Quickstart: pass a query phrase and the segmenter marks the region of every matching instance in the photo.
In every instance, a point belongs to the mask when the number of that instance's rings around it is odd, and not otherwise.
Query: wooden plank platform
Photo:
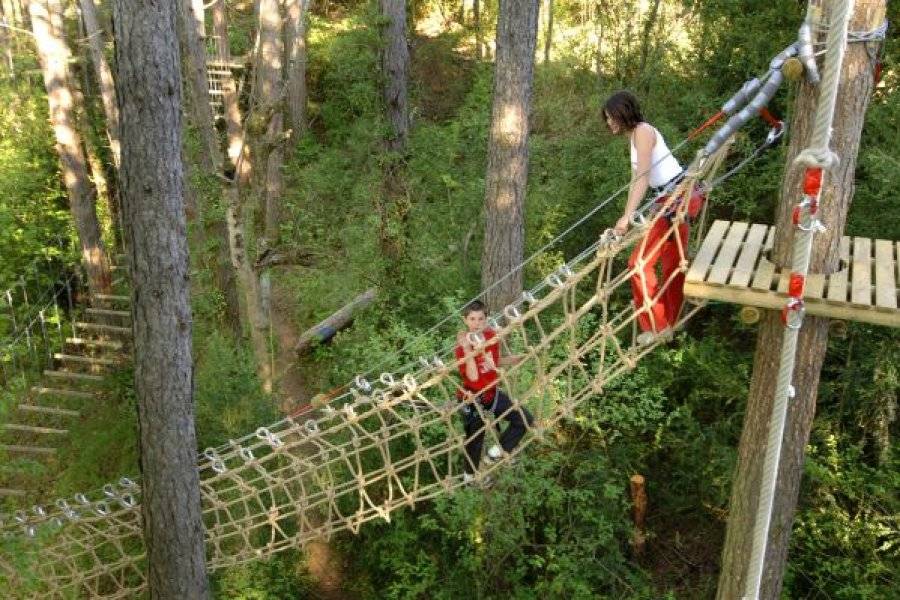
[[[766,250],[772,247],[775,228],[764,225],[717,220],[712,225],[687,273],[685,284],[685,296],[780,310],[785,305],[789,272],[782,272],[766,258]],[[900,278],[900,242],[846,236],[841,240],[840,251],[843,261],[841,270],[830,275],[814,274],[808,275],[804,299],[807,314],[895,327],[900,327],[900,312],[898,298],[898,282]]]

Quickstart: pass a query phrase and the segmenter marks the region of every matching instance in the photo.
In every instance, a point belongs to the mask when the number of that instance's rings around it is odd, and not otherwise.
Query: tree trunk
[[[307,102],[306,72],[307,66],[307,32],[308,14],[312,6],[312,0],[286,0],[286,7],[287,15],[285,36],[287,75],[287,91],[286,110],[288,125],[291,130],[291,139],[296,140],[303,136],[307,128],[306,106]]]
[[[545,44],[544,47],[544,63],[549,63],[553,36],[553,28],[554,22],[553,18],[554,0],[546,0],[546,11],[547,15]]]
[[[383,97],[390,126],[390,136],[386,141],[387,151],[401,154],[405,152],[409,129],[409,118],[407,92],[407,86],[410,58],[406,38],[406,0],[379,0],[382,14],[386,22],[384,32],[384,46],[381,63],[383,80]]]
[[[187,236],[183,202],[181,91],[176,22],[178,7],[171,3],[149,3],[138,0],[115,0],[115,31],[122,138],[122,190],[129,234],[133,284],[132,293],[135,389],[137,395],[141,450],[140,461],[143,482],[142,501],[150,599],[199,599],[209,597],[200,496],[193,408],[193,377]]]
[[[284,108],[283,63],[284,48],[282,38],[283,22],[280,12],[280,2],[276,0],[261,0],[259,4],[259,37],[260,49],[256,67],[256,79],[255,92],[259,101],[259,115],[265,115],[267,120],[265,136],[258,146],[259,162],[266,165],[263,184],[265,236],[270,243],[276,240],[282,187],[283,141],[283,116]]]
[[[476,55],[476,59],[480,60],[483,56],[483,38],[481,26],[481,11],[480,0],[473,0],[473,25],[475,30],[476,48],[475,47]]]
[[[222,165],[222,158],[218,136],[215,130],[214,115],[210,102],[207,66],[207,55],[203,40],[198,33],[198,16],[194,13],[195,3],[191,0],[179,0],[178,21],[185,54],[186,78],[189,82],[190,96],[194,125],[200,137],[203,150],[199,154],[201,166],[208,173],[220,172]],[[199,12],[199,19],[203,20],[203,13]]]
[[[246,185],[249,181],[251,166],[249,148],[244,145],[244,134],[241,122],[241,115],[236,85],[234,79],[231,75],[230,68],[226,67],[222,70],[229,72],[222,77],[223,102],[227,139],[227,155],[232,165],[240,170],[235,176],[241,181],[241,185]],[[217,50],[217,58],[226,65],[230,65],[231,59],[230,50],[228,42],[227,21],[225,6],[225,0],[219,0],[212,5],[213,28]],[[241,155],[240,162],[237,158]]]
[[[751,550],[762,468],[766,452],[767,429],[773,402],[783,331],[779,313],[766,310],[760,325],[743,431],[739,445],[717,599],[728,600],[743,596]],[[815,412],[817,389],[828,336],[828,319],[807,316],[800,331],[793,384],[796,394],[789,404],[784,440],[759,598],[779,599],[804,461],[804,453]],[[810,273],[832,273],[840,267],[838,250],[854,188],[854,173],[865,112],[873,86],[873,73],[864,44],[855,43],[848,46],[841,72],[831,146],[840,158],[840,165],[825,177],[819,217],[828,229],[814,237]],[[801,193],[802,169],[793,165],[794,158],[807,145],[813,125],[818,89],[803,83],[800,87],[793,111],[791,143],[788,152],[781,199],[776,214],[777,232],[772,260],[783,268],[789,264],[793,231],[791,213]],[[869,31],[883,21],[886,0],[856,0],[850,30]]]
[[[380,8],[385,23],[383,31],[383,49],[381,54],[382,94],[389,131],[384,143],[388,155],[384,163],[383,185],[376,207],[380,219],[379,232],[382,253],[396,265],[403,252],[405,236],[402,232],[409,210],[402,171],[405,158],[409,129],[409,115],[407,89],[410,58],[406,38],[406,5],[404,0],[379,0]]]
[[[271,393],[273,386],[273,375],[268,342],[269,329],[268,314],[264,311],[260,298],[259,281],[252,269],[246,253],[246,226],[240,200],[240,192],[237,184],[224,187],[225,197],[227,201],[226,216],[230,255],[237,278],[238,286],[244,301],[250,327],[251,342],[257,363],[257,372],[265,392]]]
[[[101,230],[96,211],[96,193],[88,177],[85,155],[83,151],[81,137],[76,127],[76,96],[72,90],[68,68],[70,53],[61,35],[52,24],[54,18],[61,20],[61,15],[55,17],[51,14],[50,5],[43,0],[32,0],[29,5],[31,22],[48,97],[50,119],[56,139],[56,148],[60,158],[62,177],[67,190],[70,208],[79,238],[84,262],[92,290],[96,292],[109,292],[111,282],[108,258],[101,237]],[[57,3],[54,8],[60,8]]]
[[[118,171],[120,160],[119,119],[117,101],[115,93],[115,85],[110,68],[104,56],[103,49],[105,41],[104,33],[100,27],[94,0],[80,0],[80,4],[82,19],[89,44],[90,54],[99,86],[102,103],[106,119],[107,133],[114,165]]]
[[[500,0],[496,39],[497,44],[491,125],[485,186],[485,231],[482,261],[482,288],[491,287],[522,263],[524,250],[524,214],[528,169],[528,136],[538,9],[538,0]],[[521,295],[523,278],[521,270],[517,270],[488,293],[485,299],[490,310],[499,310]]]
[[[0,45],[5,55],[7,65],[6,66],[10,79],[15,79],[15,68],[14,57],[15,53],[14,42],[14,35],[8,31],[5,27],[0,26]],[[5,0],[0,3],[0,23],[5,23],[9,25],[14,25],[12,17],[9,13],[11,11]]]
[[[654,0],[649,14],[645,22],[641,42],[639,76],[643,78],[645,72],[647,60],[651,44],[651,38],[657,19],[660,4],[660,0]]]

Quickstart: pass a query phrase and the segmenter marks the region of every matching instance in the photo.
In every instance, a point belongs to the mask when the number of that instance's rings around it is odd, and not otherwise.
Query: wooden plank
[[[76,329],[83,329],[91,331],[96,331],[102,333],[113,333],[121,335],[131,335],[132,331],[130,327],[122,327],[96,323],[90,322],[76,322],[75,325]]]
[[[18,431],[30,433],[53,434],[63,435],[68,434],[68,430],[45,427],[41,427],[19,424],[3,424],[0,428],[10,431]]]
[[[114,366],[118,363],[115,360],[107,358],[93,357],[77,355],[71,355],[60,353],[54,353],[53,358],[60,361],[89,365],[106,366]]]
[[[694,281],[703,281],[722,240],[729,225],[728,221],[720,220],[716,220],[710,228],[685,278]]]
[[[700,282],[686,282],[684,289],[686,296],[779,310],[785,305],[786,296],[769,291],[725,286],[710,286]],[[806,303],[806,314],[812,315],[900,328],[900,311],[890,311],[876,310],[846,303],[839,304],[817,300],[812,300]]]
[[[86,313],[91,315],[115,317],[126,318],[131,318],[131,314],[130,311],[124,310],[107,309],[95,308],[87,308]]]
[[[891,310],[897,310],[897,281],[895,277],[896,269],[893,244],[886,240],[875,240],[875,303],[876,307]]]
[[[23,497],[27,495],[25,491],[16,489],[4,488],[0,488],[0,497]]]
[[[852,287],[851,296],[851,302],[859,305],[872,306],[871,259],[871,241],[867,238],[853,237],[853,254],[851,276],[851,283]]]
[[[826,275],[819,273],[808,275],[805,290],[805,298],[810,299],[821,299],[823,296],[826,280]]]
[[[103,377],[98,375],[93,375],[81,373],[66,371],[45,370],[43,373],[44,376],[62,379],[69,379],[82,381],[99,382],[103,381]]]
[[[758,224],[754,224],[750,228],[734,270],[729,285],[744,288],[748,286],[754,267],[761,252],[763,244],[768,228],[766,225]]]
[[[736,257],[746,234],[748,228],[748,224],[743,222],[733,222],[725,238],[725,240],[718,254],[707,278],[707,283],[721,285],[725,284],[731,272]]]
[[[41,447],[35,446],[11,445],[1,444],[0,449],[9,452],[26,453],[46,455],[51,455],[56,453],[56,448]]]
[[[18,409],[23,411],[34,412],[64,416],[76,417],[80,416],[80,412],[75,410],[65,409],[57,407],[29,404],[19,404]]]
[[[831,302],[843,303],[847,301],[847,290],[849,267],[850,238],[846,237],[842,237],[840,245],[840,257],[845,262],[844,267],[837,272],[831,275],[828,280],[827,300]]]
[[[44,387],[32,387],[31,389],[32,393],[39,395],[75,398],[84,399],[93,399],[96,397],[94,393],[86,391]]]
[[[118,341],[97,339],[81,338],[75,337],[77,338],[66,338],[66,343],[72,345],[76,345],[89,347],[106,348],[113,350],[121,350],[123,347],[123,343]]]

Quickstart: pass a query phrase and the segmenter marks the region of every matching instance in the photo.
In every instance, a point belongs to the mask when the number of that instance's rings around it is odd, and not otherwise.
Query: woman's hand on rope
[[[621,217],[616,223],[613,228],[613,230],[617,235],[622,236],[626,233],[630,225],[630,217],[626,214]]]

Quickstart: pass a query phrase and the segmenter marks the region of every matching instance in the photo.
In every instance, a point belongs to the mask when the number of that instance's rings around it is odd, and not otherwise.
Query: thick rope
[[[804,191],[806,196],[798,208],[802,217],[795,234],[792,257],[792,280],[799,281],[799,289],[789,300],[783,314],[785,325],[778,375],[769,426],[759,499],[753,533],[753,542],[744,596],[745,600],[758,600],[759,596],[771,522],[789,398],[794,395],[791,385],[794,370],[798,337],[803,317],[803,282],[809,269],[813,235],[819,226],[816,216],[818,203],[821,196],[821,169],[831,169],[838,163],[837,157],[829,148],[837,91],[847,36],[847,29],[853,0],[833,0],[831,26],[828,33],[824,70],[814,126],[809,147],[800,153],[796,161],[818,171],[818,177],[808,171]]]

